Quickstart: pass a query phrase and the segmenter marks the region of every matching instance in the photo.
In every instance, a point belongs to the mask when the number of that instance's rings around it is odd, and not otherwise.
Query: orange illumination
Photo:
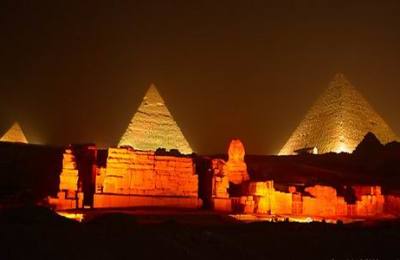
[[[244,162],[245,150],[243,143],[239,140],[235,139],[230,142],[228,153],[229,157],[228,161],[224,167],[224,171],[229,177],[229,181],[235,184],[239,184],[245,181],[249,180],[246,163]]]
[[[84,218],[84,215],[80,213],[71,213],[61,212],[57,212],[57,214],[63,217],[74,220],[80,222],[82,222]]]

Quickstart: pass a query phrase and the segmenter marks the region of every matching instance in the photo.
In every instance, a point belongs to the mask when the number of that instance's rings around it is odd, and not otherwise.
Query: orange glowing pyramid
[[[164,101],[157,89],[155,85],[152,84],[146,94],[138,110],[132,119],[126,131],[120,141],[118,146],[130,146],[137,150],[150,151],[154,151],[160,148],[164,148],[167,150],[176,149],[185,154],[190,154],[193,152],[191,148],[167,107],[166,106]]]
[[[343,152],[353,152],[356,147],[363,139],[368,132],[373,132],[382,143],[387,143],[399,139],[380,115],[374,111],[372,107],[367,101],[347,79],[341,74],[337,74],[327,89],[312,107],[278,155],[289,155],[294,154],[298,151],[314,151],[314,153]]]
[[[2,142],[6,142],[23,143],[27,144],[28,142],[23,132],[23,131],[18,122],[15,122],[9,130],[4,134],[0,140]]]

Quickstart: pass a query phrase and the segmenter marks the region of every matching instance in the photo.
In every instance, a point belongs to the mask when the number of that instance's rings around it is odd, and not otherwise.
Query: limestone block
[[[271,198],[267,197],[258,197],[256,200],[256,213],[261,214],[270,214],[271,210]]]
[[[270,192],[274,192],[273,183],[273,181],[268,181],[266,182],[251,182],[249,185],[249,193],[250,195],[259,196],[266,196],[270,194],[272,193]]]
[[[271,207],[271,213],[274,214],[280,214],[285,215],[292,214],[292,207],[293,209],[292,200],[292,195],[291,193],[287,193],[279,192],[275,191],[273,194],[273,198],[271,200],[272,204]]]
[[[348,214],[348,206],[344,198],[343,197],[339,197],[337,198],[336,215],[339,216],[347,216]]]
[[[63,155],[63,166],[62,171],[59,178],[60,178],[59,190],[62,191],[71,191],[76,192],[78,189],[78,185],[79,173],[77,168],[76,167],[75,157],[74,156],[71,149],[66,149]]]
[[[244,196],[240,198],[241,203],[243,206],[243,213],[246,214],[253,214],[255,209],[255,202],[253,198],[253,196]]]
[[[295,192],[293,193],[292,194],[292,214],[297,215],[302,215],[303,213],[303,201],[302,194],[300,193]]]

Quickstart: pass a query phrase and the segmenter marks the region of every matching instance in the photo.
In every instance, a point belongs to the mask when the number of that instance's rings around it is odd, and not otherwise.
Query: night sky
[[[234,1],[230,0],[198,1],[111,1],[4,1],[0,2],[0,88],[0,129],[5,131],[13,121],[20,121],[30,142],[57,144],[96,142],[100,147],[116,145],[141,101],[150,83],[156,84],[176,120],[195,151],[204,154],[225,152],[228,141],[235,136],[244,140],[248,153],[261,154],[277,153],[315,100],[325,89],[336,72],[343,72],[386,120],[396,133],[400,134],[399,106],[400,92],[400,1],[330,1],[289,1],[285,4],[275,4],[264,1]]]

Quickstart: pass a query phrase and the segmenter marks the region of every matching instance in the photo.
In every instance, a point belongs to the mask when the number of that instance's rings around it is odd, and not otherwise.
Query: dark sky
[[[257,154],[276,153],[281,148],[313,102],[327,86],[336,72],[342,72],[364,95],[399,135],[400,133],[399,106],[400,94],[400,1],[292,1],[285,2],[215,0],[211,1],[132,1],[27,1],[3,0],[0,4],[0,88],[0,129],[5,131],[15,119],[20,122],[30,140],[34,142],[56,144],[95,142],[100,146],[115,145],[124,131],[150,83],[156,84],[191,145],[199,153],[225,152],[229,138],[238,137],[243,140],[249,153]]]

